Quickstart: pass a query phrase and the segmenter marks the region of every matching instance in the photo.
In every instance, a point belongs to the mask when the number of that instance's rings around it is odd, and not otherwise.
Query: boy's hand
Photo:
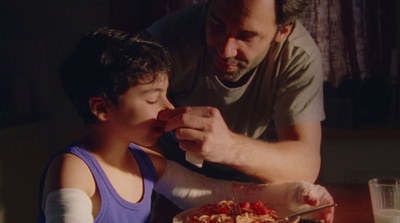
[[[291,191],[288,192],[289,197],[288,198],[291,202],[290,209],[296,212],[300,212],[324,205],[333,204],[334,200],[328,191],[322,186],[305,182],[289,182],[287,183],[283,183],[288,185]],[[332,223],[334,216],[334,206],[317,212],[311,213],[301,217],[307,219],[323,219],[327,223]]]

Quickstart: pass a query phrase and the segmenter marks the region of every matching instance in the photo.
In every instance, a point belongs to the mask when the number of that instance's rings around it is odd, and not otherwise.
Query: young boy
[[[166,96],[170,72],[171,60],[168,52],[155,42],[145,33],[132,34],[107,28],[101,28],[88,34],[78,45],[76,50],[63,66],[61,78],[66,93],[73,103],[87,128],[86,136],[79,141],[68,145],[52,159],[42,178],[40,187],[39,212],[38,222],[78,223],[85,222],[148,222],[151,208],[151,194],[153,189],[170,199],[180,207],[186,209],[236,196],[242,201],[262,200],[272,205],[290,207],[295,211],[306,207],[332,203],[333,199],[323,187],[303,182],[290,182],[281,184],[265,185],[243,184],[212,179],[191,172],[175,163],[168,161],[158,153],[146,148],[155,145],[159,136],[163,134],[163,123],[157,120],[157,116],[160,111],[174,108]],[[323,212],[317,217],[327,219],[333,214],[333,209]]]

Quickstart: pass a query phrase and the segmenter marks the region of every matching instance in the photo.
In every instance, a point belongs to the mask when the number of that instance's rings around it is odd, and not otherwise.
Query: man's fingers
[[[167,121],[172,118],[184,114],[189,114],[201,117],[210,117],[213,113],[215,109],[215,108],[210,107],[206,106],[189,106],[187,107],[182,107],[174,109],[170,109],[164,110],[159,113],[158,118],[161,120]]]
[[[172,118],[167,121],[165,127],[165,131],[170,131],[181,128],[188,128],[200,130],[204,129],[205,124],[203,124],[207,121],[205,118],[188,114],[184,113],[186,114],[179,115]]]
[[[194,130],[196,129],[184,128],[180,128],[176,129],[175,134],[176,138],[180,141],[179,146],[182,150],[191,152],[197,155],[200,149],[200,148],[203,141],[204,135],[202,131]]]
[[[193,141],[202,142],[204,139],[204,133],[201,131],[195,129],[185,128],[179,128],[175,130],[175,135],[178,140],[182,140]]]
[[[173,109],[168,109],[160,111],[158,115],[158,119],[164,121],[166,121],[178,115],[185,113],[185,108],[183,107],[179,108]]]
[[[165,131],[171,131],[180,128],[190,128],[200,130],[207,130],[207,129],[211,122],[216,122],[211,119],[223,120],[221,116],[218,109],[212,107],[204,106],[200,106],[196,107],[182,107],[175,109],[161,111],[158,116],[158,120],[165,121],[166,123],[165,127]]]
[[[198,150],[199,152],[199,146],[197,142],[193,141],[182,140],[179,142],[179,146],[182,150],[193,153],[194,154],[199,155]]]

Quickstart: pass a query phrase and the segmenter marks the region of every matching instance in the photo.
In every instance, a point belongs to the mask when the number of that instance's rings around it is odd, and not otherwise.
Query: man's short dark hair
[[[303,12],[309,1],[310,0],[275,0],[276,10],[276,16],[278,28],[279,29],[283,28],[286,25],[292,24],[298,19],[301,17]]]
[[[94,122],[96,119],[92,113],[89,106],[89,97],[99,96],[110,101],[117,106],[119,97],[125,93],[132,86],[138,84],[138,80],[146,81],[146,83],[150,83],[160,78],[160,74],[165,74],[169,77],[171,69],[171,58],[168,52],[151,37],[148,33],[144,32],[130,33],[105,27],[89,33],[81,40],[74,51],[62,66],[60,78],[65,92],[74,105],[85,124]]]

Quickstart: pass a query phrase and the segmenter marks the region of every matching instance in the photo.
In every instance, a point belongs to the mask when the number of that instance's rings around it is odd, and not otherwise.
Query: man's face
[[[241,77],[260,63],[265,56],[277,32],[276,18],[275,13],[275,4],[274,0],[211,0],[206,21],[206,34],[207,46],[218,74],[216,74],[221,81],[234,82],[238,81]]]

